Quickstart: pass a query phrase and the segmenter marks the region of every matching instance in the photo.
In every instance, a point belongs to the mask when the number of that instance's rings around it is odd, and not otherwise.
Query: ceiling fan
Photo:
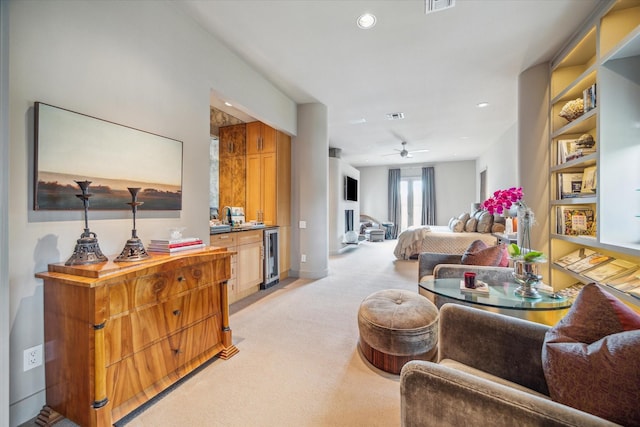
[[[397,153],[392,153],[383,155],[386,156],[398,154],[403,158],[409,158],[413,157],[412,154],[415,153],[427,152],[430,150],[426,149],[414,150],[409,151],[406,147],[407,143],[406,141],[401,141],[402,149],[394,149],[399,152]]]

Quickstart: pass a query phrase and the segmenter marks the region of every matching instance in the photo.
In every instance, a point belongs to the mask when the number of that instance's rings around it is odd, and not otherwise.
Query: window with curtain
[[[405,230],[411,226],[421,225],[422,215],[422,208],[423,204],[422,199],[422,181],[421,177],[402,177],[400,183],[400,191],[401,213],[400,229]]]

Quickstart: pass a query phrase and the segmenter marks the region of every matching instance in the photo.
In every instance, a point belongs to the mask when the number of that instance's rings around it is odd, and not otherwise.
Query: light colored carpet
[[[357,350],[358,331],[357,312],[361,301],[368,295],[378,290],[393,288],[417,291],[417,261],[396,261],[393,252],[396,240],[380,242],[366,242],[340,255],[330,257],[328,276],[319,280],[289,280],[232,305],[230,320],[234,343],[240,352],[228,360],[216,360],[134,416],[123,419],[127,427],[176,426],[310,426],[398,426],[400,422],[400,404],[399,377],[379,370],[369,364]]]

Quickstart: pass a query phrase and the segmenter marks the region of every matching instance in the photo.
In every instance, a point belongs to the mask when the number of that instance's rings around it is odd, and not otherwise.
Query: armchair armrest
[[[450,359],[518,384],[548,396],[549,394],[543,370],[541,354],[545,336],[548,326],[471,307],[454,304],[444,304],[440,310],[439,327],[439,360]]]
[[[433,274],[433,271],[438,264],[461,264],[462,255],[456,254],[437,253],[429,252],[423,252],[419,254],[419,265],[418,269],[419,273],[418,277],[419,281],[425,276]]]
[[[544,398],[481,378],[449,367],[426,361],[412,361],[405,364],[401,372],[401,422],[403,427],[420,427],[430,425],[457,427],[463,425],[490,425],[498,427],[525,426],[611,426],[616,425],[603,419]],[[504,359],[501,363],[510,363],[509,359]]]

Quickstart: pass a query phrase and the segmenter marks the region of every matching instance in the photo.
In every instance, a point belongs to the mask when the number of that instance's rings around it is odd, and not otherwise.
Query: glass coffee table
[[[485,295],[460,291],[460,278],[440,278],[426,280],[419,283],[419,293],[429,299],[439,308],[445,303],[456,303],[503,314],[552,326],[565,315],[571,306],[572,299],[564,297],[557,297],[552,294],[541,292],[541,298],[532,299],[519,296],[514,292],[519,285],[515,282],[489,283],[489,294]]]

